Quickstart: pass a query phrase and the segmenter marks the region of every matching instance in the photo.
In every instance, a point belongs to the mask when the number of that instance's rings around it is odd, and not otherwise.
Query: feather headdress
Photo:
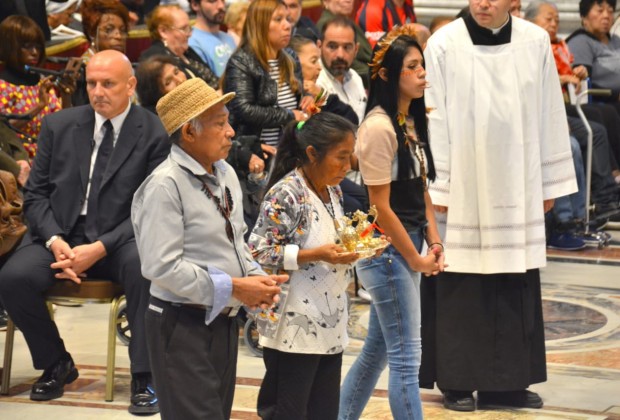
[[[385,55],[394,40],[403,35],[406,35],[417,39],[417,34],[413,25],[396,26],[382,38],[377,44],[376,49],[371,62],[369,65],[371,72],[371,78],[376,79],[382,66]]]

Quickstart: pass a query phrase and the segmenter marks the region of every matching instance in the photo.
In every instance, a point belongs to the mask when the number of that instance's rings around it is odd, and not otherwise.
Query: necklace
[[[300,168],[304,178],[312,191],[315,193],[332,219],[336,230],[338,232],[340,227],[335,215],[335,208],[333,204],[331,194],[328,188],[326,186],[327,193],[329,200],[329,206],[324,202],[321,196],[308,175],[306,173],[304,169]]]
[[[409,147],[413,146],[413,152],[420,165],[420,174],[425,192],[427,190],[427,178],[423,148],[423,144],[419,141],[415,135],[415,128],[412,119],[408,118],[404,113],[398,111],[397,120],[399,125],[405,137],[405,145]]]
[[[227,185],[223,195],[225,207],[221,205],[221,199],[215,196],[202,178],[183,166],[179,166],[190,175],[196,178],[202,185],[201,189],[209,199],[213,201],[219,213],[225,220],[225,231],[228,239],[234,246],[234,231],[230,217],[234,204],[230,190]]]
[[[230,242],[234,244],[234,232],[230,218],[231,213],[233,209],[233,202],[231,193],[228,187],[225,187],[224,200],[225,206],[222,206],[220,198],[214,195],[204,180],[184,167],[182,168],[192,175],[202,183],[202,187],[201,189],[209,199],[213,201],[219,213],[225,220],[225,232]]]

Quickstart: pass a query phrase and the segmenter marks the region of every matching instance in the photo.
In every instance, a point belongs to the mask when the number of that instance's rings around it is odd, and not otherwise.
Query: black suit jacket
[[[38,141],[38,150],[31,173],[25,188],[24,211],[34,241],[44,242],[56,234],[67,236],[75,225],[86,198],[95,121],[94,111],[90,104],[61,111],[47,116],[43,121]],[[109,254],[134,237],[130,216],[133,194],[154,168],[167,157],[170,147],[169,139],[158,117],[139,106],[133,104],[123,124],[102,182],[98,202],[98,213],[99,237]]]

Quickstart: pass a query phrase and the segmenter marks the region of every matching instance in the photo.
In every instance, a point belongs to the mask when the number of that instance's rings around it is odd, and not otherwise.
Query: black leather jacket
[[[295,120],[292,112],[277,106],[277,82],[271,79],[269,72],[262,67],[255,55],[244,48],[239,48],[229,59],[224,76],[223,85],[224,92],[236,92],[236,97],[227,105],[230,112],[230,121],[238,136],[254,135],[259,137],[263,128],[281,127],[290,121]],[[304,87],[300,64],[294,55],[295,65],[295,74],[300,87]],[[298,92],[296,96],[299,104],[302,93]]]
[[[214,89],[219,89],[219,79],[212,70],[191,47],[188,48],[184,55],[188,62],[183,61],[168,48],[164,44],[161,40],[154,40],[149,48],[142,52],[139,59],[141,61],[155,55],[165,55],[170,56],[177,60],[178,66],[185,74],[187,78],[199,77],[205,81],[210,86]]]

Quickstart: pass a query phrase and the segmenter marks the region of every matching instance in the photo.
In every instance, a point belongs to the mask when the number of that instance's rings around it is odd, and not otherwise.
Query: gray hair
[[[193,130],[198,134],[202,133],[203,127],[200,118],[202,114],[200,114],[182,125],[182,126],[170,135],[170,140],[173,144],[180,145],[182,138],[182,129],[186,124],[190,124]]]
[[[529,21],[533,21],[538,15],[540,11],[540,7],[546,4],[551,6],[558,10],[557,6],[554,2],[546,0],[534,0],[529,3],[524,12],[524,19]]]

